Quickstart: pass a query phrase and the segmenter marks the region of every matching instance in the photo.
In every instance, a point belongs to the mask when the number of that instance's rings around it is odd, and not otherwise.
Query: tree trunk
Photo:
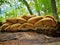
[[[0,36],[0,45],[54,45],[52,44],[56,45],[60,45],[60,37],[49,37],[43,34],[39,34],[35,32],[18,32],[10,33],[12,32],[8,33],[7,32],[3,33],[1,31]]]
[[[33,14],[26,0],[23,0],[30,14],[33,15]]]
[[[57,11],[56,4],[55,0],[51,0],[51,3],[53,15],[58,21],[58,16]]]

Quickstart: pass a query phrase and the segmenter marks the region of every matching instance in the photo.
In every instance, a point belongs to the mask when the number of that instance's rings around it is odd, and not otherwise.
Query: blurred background
[[[16,17],[24,15],[37,15],[42,16],[49,15],[53,15],[59,22],[60,20],[60,0],[0,0],[0,22],[2,22],[6,19],[12,17]]]

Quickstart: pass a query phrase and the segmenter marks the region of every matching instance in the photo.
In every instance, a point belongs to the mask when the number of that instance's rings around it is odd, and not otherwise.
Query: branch
[[[23,0],[23,1],[27,8],[30,14],[33,15],[33,14],[26,0]]]

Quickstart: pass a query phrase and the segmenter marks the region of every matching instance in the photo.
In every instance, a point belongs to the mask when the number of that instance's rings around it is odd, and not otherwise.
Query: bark
[[[51,3],[53,15],[58,21],[58,16],[57,12],[56,1],[55,0],[51,0]]]
[[[33,15],[33,14],[26,0],[23,0],[30,14]]]
[[[54,45],[52,44],[57,45],[59,45],[60,44],[60,37],[49,37],[43,34],[39,34],[34,32],[16,32],[14,33],[0,33],[0,45]],[[57,43],[58,41],[59,43]]]

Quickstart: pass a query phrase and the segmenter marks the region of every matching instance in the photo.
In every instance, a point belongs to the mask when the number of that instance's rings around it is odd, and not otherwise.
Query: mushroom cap
[[[15,24],[13,23],[17,23],[17,19],[15,18],[10,18],[5,20],[7,21],[5,22],[9,22]]]
[[[34,28],[35,26],[37,30],[39,28],[40,29],[44,29],[49,30],[50,29],[54,29],[54,24],[56,27],[56,23],[55,25],[53,21],[51,18],[45,18],[41,20],[40,20],[34,24]]]
[[[23,24],[18,28],[21,30],[27,30],[32,29],[33,31],[34,27],[33,24],[29,23],[25,23]]]
[[[25,24],[27,20],[23,18],[19,17],[17,18],[17,22],[23,24],[24,22]]]
[[[3,24],[7,24],[5,23],[12,25],[14,23],[8,22],[3,22]]]
[[[20,23],[16,23],[16,24],[11,25],[10,30],[13,31],[18,31],[19,30],[18,27],[22,25]]]
[[[6,31],[10,31],[10,29],[11,25],[7,26],[4,30]]]
[[[56,26],[57,26],[57,21],[53,16],[47,15],[46,14],[45,18],[51,18],[53,21],[53,26]],[[55,25],[55,24],[56,24],[56,25]]]
[[[38,21],[44,18],[40,16],[36,16],[36,17],[31,18],[26,22],[33,24],[34,24]]]
[[[37,16],[35,15],[24,15],[21,17],[27,20],[31,18]]]
[[[1,30],[6,30],[4,29],[10,25],[9,23],[8,23],[6,23],[1,26]]]

